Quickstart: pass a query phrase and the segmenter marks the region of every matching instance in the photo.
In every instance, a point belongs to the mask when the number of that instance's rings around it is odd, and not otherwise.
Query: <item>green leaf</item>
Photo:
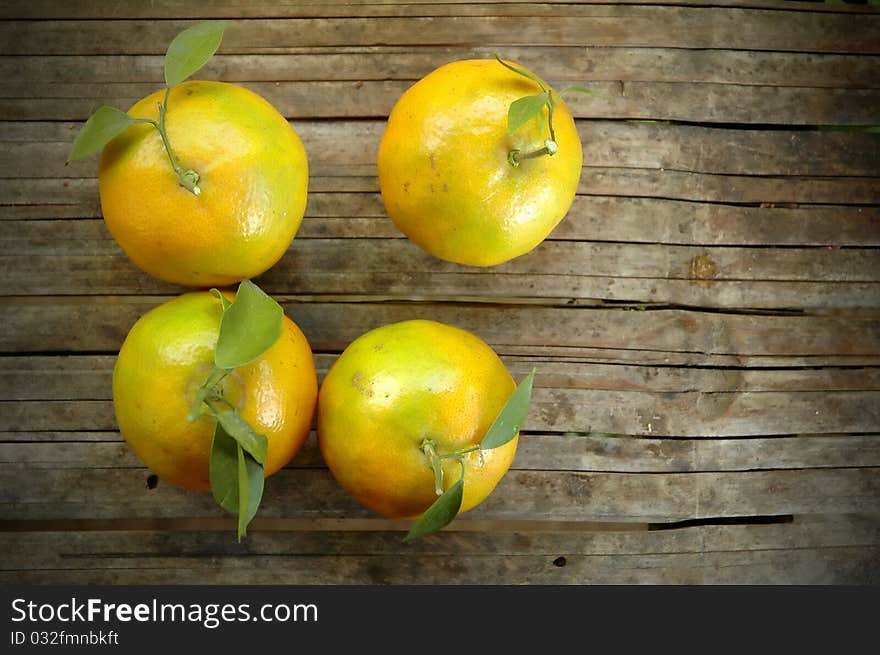
[[[221,291],[213,287],[210,291],[212,295],[214,295],[221,303],[222,307],[224,311],[232,304],[221,292]]]
[[[463,485],[464,481],[462,477],[437,499],[416,522],[403,540],[409,542],[421,537],[432,533],[443,528],[451,522],[459,512],[463,496]]]
[[[549,103],[549,96],[546,92],[520,98],[511,103],[508,112],[508,133],[513,134],[532,118],[539,114],[542,114],[544,107]]]
[[[192,404],[190,408],[190,412],[187,418],[190,422],[197,420],[202,414],[202,408],[204,403],[211,391],[209,387],[205,385],[201,385],[197,390]]]
[[[203,415],[203,406],[207,400],[215,395],[220,396],[219,385],[230,371],[215,367],[209,374],[206,380],[196,391],[188,418],[190,422],[195,421]]]
[[[512,440],[517,434],[528,414],[535,372],[534,368],[529,374],[517,387],[490,427],[487,433],[481,442],[480,449],[487,450],[497,448]]]
[[[133,118],[121,110],[107,106],[102,106],[94,112],[80,130],[73,143],[67,161],[74,161],[82,159],[100,150],[114,138],[133,124],[144,121]]]
[[[217,423],[212,446],[210,464],[210,479],[213,496],[219,505],[229,513],[238,515],[238,534],[239,540],[246,535],[247,526],[256,514],[262,498],[264,483],[263,468]]]
[[[565,88],[557,94],[561,96],[567,93],[572,92],[580,93],[597,96],[602,95],[596,91],[583,86],[576,85],[572,85]]]
[[[225,30],[228,25],[228,21],[205,21],[182,31],[173,39],[166,52],[164,71],[166,84],[169,88],[184,81],[204,66],[219,48]]]
[[[240,283],[235,299],[223,313],[215,355],[215,363],[218,368],[233,369],[249,363],[258,358],[276,342],[282,333],[283,311],[277,302],[247,279]]]
[[[538,133],[543,134],[547,133],[549,125],[548,126],[548,121],[549,111],[547,116],[545,116],[544,111],[539,111],[536,116],[536,120],[538,124]]]
[[[265,436],[254,431],[250,424],[246,421],[234,410],[222,410],[214,413],[219,425],[233,439],[261,465],[265,462],[268,441]]]
[[[542,91],[546,91],[547,85],[538,77],[536,75],[525,69],[515,66],[504,61],[496,54],[495,57],[500,64],[509,70],[515,73],[533,81],[539,85]]]
[[[226,511],[234,514],[238,513],[238,478],[237,469],[238,463],[237,452],[240,446],[223,428],[219,421],[215,428],[211,451],[209,473],[212,493],[217,503]]]
[[[247,533],[247,527],[256,514],[262,497],[264,482],[263,467],[239,446],[237,450],[238,466],[239,509],[238,514],[238,536],[239,542]]]

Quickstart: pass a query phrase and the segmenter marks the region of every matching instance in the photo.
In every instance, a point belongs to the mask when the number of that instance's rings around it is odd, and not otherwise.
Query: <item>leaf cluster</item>
[[[574,85],[566,87],[558,94],[538,76],[527,70],[506,62],[496,55],[496,60],[503,66],[509,70],[536,83],[541,88],[541,93],[525,96],[512,102],[508,109],[507,124],[508,134],[512,135],[534,118],[538,121],[540,131],[548,130],[549,136],[540,148],[522,155],[517,149],[510,152],[508,159],[513,166],[518,166],[521,160],[533,158],[537,156],[554,155],[558,150],[555,131],[553,125],[553,113],[559,96],[572,92],[599,95],[594,91],[582,86]]]
[[[167,49],[164,61],[164,75],[166,86],[169,90],[192,76],[206,64],[219,48],[225,30],[228,25],[227,21],[209,21],[200,23],[181,32],[174,38]],[[68,156],[68,162],[83,159],[101,150],[114,138],[133,125],[141,123],[151,124],[158,129],[159,125],[157,121],[135,118],[116,108],[104,105],[98,108],[89,118],[77,134]]]
[[[283,330],[283,310],[277,302],[248,280],[240,282],[234,301],[230,302],[216,289],[212,291],[222,305],[223,310],[214,360],[214,368],[197,392],[190,416],[191,421],[206,415],[216,420],[210,458],[210,479],[213,496],[223,509],[238,516],[238,540],[246,535],[247,526],[256,514],[262,498],[264,483],[264,470],[268,441],[264,435],[257,433],[223,394],[222,382],[233,371],[254,361],[275,344]]]
[[[413,525],[406,536],[404,541],[412,541],[441,529],[450,523],[460,511],[464,490],[465,475],[464,456],[473,451],[491,450],[503,446],[516,437],[528,414],[535,373],[534,369],[517,387],[497,416],[478,446],[473,448],[444,455],[433,455],[438,459],[454,458],[461,463],[461,474],[458,480],[444,492],[437,499]]]

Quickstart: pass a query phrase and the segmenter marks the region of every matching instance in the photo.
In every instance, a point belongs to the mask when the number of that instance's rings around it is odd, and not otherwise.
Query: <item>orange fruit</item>
[[[507,129],[508,109],[514,100],[542,92],[538,84],[505,68],[497,60],[466,60],[449,63],[428,74],[403,93],[391,112],[377,153],[381,194],[388,215],[402,232],[424,250],[441,259],[473,266],[493,266],[527,253],[544,240],[568,212],[575,195],[581,171],[582,147],[573,119],[564,102],[557,96],[553,117],[558,153],[526,160],[514,167],[507,159],[512,149],[528,152],[541,147],[550,134],[536,116],[510,136]]]
[[[147,273],[165,281],[196,287],[224,286],[259,275],[275,264],[286,251],[297,231],[305,211],[308,180],[308,166],[305,150],[296,132],[268,102],[256,94],[237,85],[211,81],[185,81],[170,91],[166,121],[169,143],[182,167],[194,169],[199,175],[199,197],[180,185],[158,131],[151,125],[141,124],[130,127],[105,146],[99,164],[99,187],[102,211],[108,230],[131,260]],[[164,89],[137,102],[128,112],[130,116],[158,120],[158,106],[164,98]]]
[[[413,320],[386,325],[370,331],[353,341],[330,368],[320,388],[317,417],[318,443],[327,466],[340,485],[361,504],[386,517],[413,518],[422,514],[436,499],[434,476],[424,445],[429,440],[440,456],[478,445],[517,385],[493,349],[471,332],[428,320]],[[515,455],[518,436],[496,449],[464,454],[465,478],[461,512],[475,507],[487,497],[511,465]],[[445,490],[461,477],[461,465],[451,458],[443,461]]]
[[[118,354],[113,373],[113,400],[117,422],[124,437],[144,463],[162,479],[181,487],[200,490],[210,489],[209,466],[215,419],[204,416],[190,423],[188,416],[197,390],[212,370],[222,313],[221,302],[208,291],[186,293],[147,312],[131,328]],[[282,468],[298,452],[309,433],[316,403],[318,387],[313,356],[306,338],[293,321],[284,316],[281,338],[258,359],[233,371],[223,382],[223,392],[253,429],[267,437],[268,443],[263,475],[268,476]]]

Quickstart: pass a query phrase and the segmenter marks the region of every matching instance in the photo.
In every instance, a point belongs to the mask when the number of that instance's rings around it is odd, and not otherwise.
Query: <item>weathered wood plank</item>
[[[656,473],[706,472],[880,466],[880,435],[837,435],[734,439],[664,439],[598,435],[586,436],[529,433],[521,435],[512,470]],[[0,432],[0,465],[23,465],[33,469],[123,468],[144,469],[143,464],[117,432],[76,431],[72,432]],[[325,466],[313,433],[304,447],[288,465],[292,468],[320,468]]]
[[[789,308],[880,307],[880,258],[874,251],[861,249],[785,249],[699,248],[683,246],[545,241],[530,254],[492,269],[463,269],[430,256],[403,238],[362,240],[296,239],[285,256],[260,278],[260,285],[271,293],[283,293],[290,289],[308,289],[311,294],[367,294],[378,288],[390,296],[423,297],[537,297],[549,299],[592,298],[711,307]],[[180,287],[160,282],[136,269],[112,239],[101,221],[0,221],[0,266],[9,271],[0,290],[5,294],[176,293]]]
[[[727,436],[839,432],[870,432],[880,427],[880,394],[873,392],[811,392],[789,393],[765,392],[720,392],[711,394],[688,392],[659,394],[582,390],[536,390],[527,429],[557,430],[559,425],[573,425],[572,431],[671,436]]]
[[[854,245],[865,246],[880,245],[880,209],[873,207],[816,206],[782,207],[749,207],[648,198],[621,198],[602,196],[577,196],[568,215],[551,236],[556,238],[696,245],[810,245],[835,246]],[[323,198],[321,194],[313,203],[315,213]]]
[[[880,355],[880,327],[873,317],[791,316],[744,315],[676,310],[625,311],[614,309],[515,307],[421,303],[307,302],[288,301],[280,297],[288,315],[303,329],[314,351],[340,350],[369,329],[388,323],[422,317],[462,327],[479,335],[503,354],[521,354],[524,346],[534,355],[565,354],[580,348],[595,350],[633,350],[638,343],[636,358],[644,356],[649,364],[651,351],[665,353],[672,364],[672,353],[690,353],[692,363],[712,364],[711,355],[728,355],[730,363],[748,364],[751,357],[773,357],[781,367],[788,356],[801,366],[804,357],[844,356],[857,358],[858,365],[868,365],[872,356]],[[0,323],[0,352],[117,352],[131,326],[142,314],[168,299],[154,296],[111,296],[107,297],[57,297],[50,299],[19,297],[0,298],[7,319]]]
[[[841,132],[721,129],[687,125],[582,120],[577,122],[587,167],[619,167],[686,171],[719,174],[778,176],[863,176],[876,170],[880,159],[880,134]],[[7,131],[9,147],[0,152],[0,177],[94,177],[96,170],[94,158],[64,165],[78,126],[62,122],[43,133],[44,122],[0,122],[0,131]],[[294,124],[309,154],[310,174],[320,176],[375,175],[375,158],[384,128],[384,121],[341,121],[298,121]]]
[[[811,233],[816,222],[829,225],[817,212],[836,210],[828,205],[880,205],[880,177],[761,177],[746,175],[703,174],[683,171],[592,166],[583,168],[577,197],[568,218],[579,216],[581,202],[660,203],[677,201],[706,201],[718,204],[703,209],[701,203],[692,209],[684,202],[677,203],[666,210],[654,204],[638,205],[634,209],[644,208],[640,216],[632,216],[619,206],[613,206],[615,218],[623,225],[634,222],[638,237],[632,234],[620,240],[650,239],[651,220],[672,221],[678,211],[683,222],[693,215],[694,221],[674,223],[675,238],[685,238],[689,230],[699,235],[700,243],[712,243],[713,226],[724,216],[725,225],[718,225],[717,234],[737,233],[737,213],[762,209],[780,210],[769,215],[761,213],[761,224],[749,224],[757,239],[766,234],[776,240],[773,245],[785,245],[785,233],[794,240],[805,230]],[[0,219],[92,218],[101,216],[97,178],[0,178]],[[377,176],[310,175],[310,201],[316,194],[379,194]],[[803,243],[795,240],[789,245],[859,245],[846,243],[847,234],[857,234],[862,225],[865,245],[874,245],[873,236],[877,232],[872,207],[847,208],[842,211],[868,212],[866,219],[855,219],[855,226],[840,225],[840,242],[816,227],[823,236],[810,237]],[[606,229],[614,237],[614,225],[602,224],[598,240]],[[590,216],[605,216],[606,209],[588,209]],[[802,209],[812,213],[802,216],[782,213]],[[656,241],[664,242],[667,232],[656,230]],[[375,221],[363,227],[365,232],[376,228]],[[396,232],[375,232],[376,236],[393,236]],[[568,219],[559,228],[567,229]],[[823,207],[809,207],[813,202]]]
[[[873,205],[880,201],[880,179],[865,177],[803,177],[761,176],[713,173],[707,174],[656,168],[652,169],[589,166],[583,169],[578,192],[587,194],[676,199],[743,204],[786,204],[829,203]],[[358,181],[346,180],[349,190],[378,190],[378,183],[368,177]],[[315,188],[327,188],[330,184],[337,185],[343,180],[318,179]]]
[[[703,173],[656,168],[641,169],[621,167],[586,166],[583,170],[579,187],[579,193],[595,195],[641,197],[759,205],[825,203],[874,205],[880,202],[880,179],[867,177],[809,177],[758,176],[743,174]],[[316,189],[339,188],[344,182],[348,191],[370,191],[378,189],[378,181],[365,175],[362,179],[318,178],[314,185]]]
[[[648,436],[700,436],[857,432],[871,432],[880,428],[880,416],[874,410],[879,396],[877,369],[832,369],[776,371],[729,369],[679,369],[544,362],[531,358],[507,361],[515,376],[520,378],[533,367],[537,369],[534,410],[525,429],[585,433],[640,434]],[[114,357],[8,357],[0,383],[1,430],[30,433],[36,430],[88,431],[117,429],[110,400],[110,380]],[[319,380],[336,356],[318,354]],[[16,438],[9,432],[6,440],[28,441],[27,435]]]
[[[0,582],[7,584],[400,584],[667,584],[672,585],[727,584],[876,584],[880,576],[877,565],[880,548],[872,546],[735,553],[648,555],[566,556],[564,569],[553,563],[558,559],[548,556],[499,556],[485,555],[457,556],[357,556],[312,555],[307,558],[249,557],[243,561],[224,558],[193,562],[191,558],[173,558],[156,562],[155,558],[124,557],[113,566],[96,570],[91,558],[79,569],[29,569],[0,572]]]
[[[880,56],[721,50],[699,50],[654,48],[580,47],[574,50],[556,47],[504,45],[504,56],[519,61],[549,80],[564,81],[568,84],[599,82],[678,82],[787,87],[877,89],[880,85]],[[302,50],[292,54],[234,55],[219,53],[197,74],[200,79],[214,79],[232,82],[407,80],[413,82],[444,63],[463,59],[495,57],[498,47],[464,46],[420,46],[411,48],[392,46]],[[163,83],[163,55],[57,55],[53,56],[0,57],[0,78],[7,83],[148,83],[160,87]]]
[[[319,193],[290,256],[265,278],[317,348],[320,374],[351,339],[374,325],[419,316],[461,325],[491,341],[518,377],[535,364],[540,368],[532,432],[524,434],[515,467],[489,501],[445,532],[407,551],[396,531],[361,535],[346,527],[371,515],[345,497],[323,466],[313,438],[295,463],[267,483],[267,502],[243,551],[231,533],[115,532],[132,521],[225,520],[208,495],[145,485],[147,472],[116,432],[108,384],[115,350],[137,316],[178,290],[126,275],[100,224],[94,161],[61,167],[78,124],[62,122],[66,116],[86,116],[89,101],[132,98],[154,82],[165,43],[187,20],[118,21],[121,16],[155,18],[165,4],[68,7],[71,16],[115,19],[0,24],[0,49],[64,54],[0,59],[0,71],[25,63],[0,92],[0,117],[48,120],[0,123],[0,198],[6,293],[73,293],[69,298],[5,297],[0,342],[7,368],[0,373],[0,430],[0,470],[0,521],[106,519],[108,533],[44,533],[20,543],[0,532],[4,551],[15,551],[0,569],[2,581],[476,582],[873,583],[880,579],[878,521],[699,528],[602,534],[605,541],[546,531],[535,537],[496,530],[503,522],[660,522],[774,514],[880,512],[880,390],[878,386],[880,339],[875,311],[834,316],[752,316],[665,310],[632,311],[536,306],[534,301],[638,300],[724,307],[876,307],[878,262],[871,250],[765,249],[747,246],[878,246],[880,140],[873,135],[781,130],[737,130],[590,121],[601,116],[748,123],[875,123],[880,21],[847,8],[789,6],[768,11],[733,8],[503,4],[340,5],[332,1],[322,8],[287,2],[249,7],[261,20],[236,22],[209,74],[227,73],[261,91],[291,117],[313,153],[311,191]],[[587,162],[573,213],[541,250],[490,277],[427,260],[393,230],[380,205],[374,162],[382,121],[301,121],[301,117],[384,117],[394,96],[442,53],[494,52],[507,27],[526,28],[517,55],[553,64],[541,73],[553,81],[587,81],[605,92],[605,101],[575,100]],[[308,533],[262,533],[259,521],[339,521]],[[716,266],[711,280],[690,280],[695,257],[709,257]],[[859,369],[745,370],[743,366],[857,365]],[[210,0],[198,9],[216,17],[233,10],[229,0]],[[479,304],[409,302],[428,295],[440,301],[479,297]],[[333,109],[315,99],[329,91],[339,100]],[[78,357],[25,356],[29,353],[80,352]],[[77,293],[141,294],[84,299]],[[602,431],[646,436],[613,438],[590,433]],[[138,51],[146,35],[148,56],[119,55]],[[621,53],[612,63],[592,61],[603,54]],[[747,52],[748,47],[806,52]],[[293,287],[316,296],[284,296]],[[28,85],[41,67],[49,76]],[[534,46],[558,41],[579,47]],[[66,230],[66,245],[51,232]],[[571,267],[592,260],[593,270]],[[652,291],[653,279],[670,286]]]
[[[491,289],[492,280],[507,275],[546,275],[580,277],[631,277],[676,280],[698,280],[707,285],[715,281],[775,281],[870,282],[880,281],[880,256],[874,249],[781,248],[703,247],[635,243],[547,241],[527,256],[487,269],[467,268],[434,258],[400,238],[345,239],[309,238],[294,241],[289,251],[263,279],[281,289],[285,282],[288,289],[309,288],[316,293],[328,292],[316,278],[308,288],[294,280],[296,275],[339,275],[352,277],[352,290],[357,288],[356,274],[396,273],[401,275],[467,273],[486,278],[487,295],[494,295]],[[0,292],[74,294],[91,286],[83,279],[95,275],[94,285],[113,284],[111,280],[97,274],[122,275],[131,265],[100,219],[69,221],[0,221],[0,261],[9,273]],[[695,258],[712,271],[693,271]],[[865,213],[875,215],[880,239],[880,210]],[[162,292],[169,292],[173,286],[157,283]],[[51,259],[54,270],[43,272]],[[95,269],[89,270],[89,260],[95,260]],[[122,284],[115,289],[125,294],[126,288]]]
[[[510,470],[483,504],[467,513],[468,517],[503,520],[602,521],[669,522],[702,518],[827,513],[880,513],[880,467],[765,471],[664,473],[650,474]],[[1,465],[0,474],[0,520],[217,517],[223,514],[209,493],[191,492],[160,483],[151,489],[146,485],[146,469],[106,468],[79,468],[35,469],[25,465]],[[327,470],[314,468],[284,468],[267,481],[260,512],[263,517],[357,518],[371,515],[343,492]]]
[[[279,53],[302,47],[372,46],[392,43],[396,45],[502,45],[510,43],[551,46],[616,46],[761,50],[880,54],[880,19],[872,13],[856,15],[729,8],[704,8],[697,12],[684,7],[607,5],[603,6],[582,6],[567,15],[531,16],[402,16],[241,20],[224,36],[223,51],[228,54]],[[143,21],[123,20],[16,22],[0,23],[1,54],[25,55],[162,54],[167,44],[189,21],[176,19]],[[786,30],[778,29],[783,20]]]
[[[880,283],[869,282],[816,283],[812,282],[716,281],[687,280],[614,276],[561,277],[555,274],[513,275],[498,272],[493,274],[366,271],[361,276],[341,273],[283,273],[283,262],[270,272],[256,279],[257,283],[269,293],[275,294],[289,288],[309,289],[312,293],[324,295],[349,294],[368,294],[375,289],[382,289],[389,299],[402,300],[413,297],[432,300],[483,301],[488,295],[496,302],[519,303],[543,298],[549,306],[569,304],[576,299],[691,306],[708,308],[781,310],[788,309],[880,309]],[[183,291],[177,287],[157,283],[125,262],[115,265],[121,258],[89,257],[71,257],[61,262],[66,270],[84,271],[81,276],[59,287],[55,276],[37,274],[52,258],[35,259],[23,274],[29,282],[21,288],[11,282],[5,293],[20,291],[36,293],[163,293]]]
[[[486,12],[495,15],[566,15],[580,10],[570,5],[608,4],[606,0],[559,0],[546,6],[535,3],[512,3],[508,0],[483,0],[478,3],[463,4],[457,0],[411,0],[402,3],[391,0],[368,1],[328,0],[319,4],[296,2],[265,1],[242,3],[231,0],[212,0],[189,5],[170,0],[154,0],[147,5],[131,0],[118,1],[110,8],[104,3],[94,0],[72,3],[55,0],[9,0],[0,10],[0,17],[8,19],[44,19],[48,16],[64,19],[79,19],[166,18],[172,16],[178,18],[202,18],[206,16],[230,18],[277,18],[352,15],[354,4],[359,15],[375,16],[426,15],[479,15]],[[769,0],[645,0],[616,0],[614,4],[663,5],[685,6],[689,5],[743,8],[759,8],[776,10],[839,13],[864,13],[871,8],[850,3],[834,3],[818,4],[809,2]]]
[[[740,392],[863,391],[880,390],[880,368],[739,369],[717,368],[687,368],[601,364],[577,361],[560,361],[536,357],[519,357],[503,356],[502,360],[515,378],[520,379],[535,369],[535,388],[576,389],[667,393],[672,392]],[[115,361],[115,355],[98,355],[16,356],[4,356],[0,374],[0,400],[110,400],[112,371]],[[319,382],[337,358],[337,354],[317,352],[314,356]]]
[[[698,126],[593,121],[578,121],[578,128],[584,147],[586,160],[590,166],[621,166],[622,160],[629,166],[729,174],[770,175],[792,176],[797,175],[862,175],[875,169],[880,157],[880,135],[860,133],[705,128]]]
[[[259,284],[273,293],[288,289],[307,289],[322,294],[368,293],[372,289],[381,288],[391,297],[403,297],[476,299],[488,296],[510,300],[536,298],[567,303],[574,299],[663,304],[726,309],[875,309],[880,307],[880,284],[873,282],[843,282],[839,283],[780,281],[704,281],[695,274],[690,280],[623,276],[570,276],[555,273],[513,274],[497,271],[488,276],[480,273],[432,273],[424,270],[376,271],[367,270],[360,275],[311,271],[285,271],[285,259],[259,279]],[[553,254],[552,242],[546,242],[535,254],[535,258]],[[396,242],[416,256],[424,255],[408,242]],[[124,293],[137,287],[126,287]]]
[[[880,439],[875,435],[806,436],[740,439],[662,439],[547,434],[543,435],[523,435],[520,439],[514,466],[518,470],[618,471],[632,473],[655,473],[735,471],[877,466],[880,461]]]
[[[546,584],[645,583],[875,583],[880,577],[877,522],[869,519],[846,518],[772,525],[702,526],[660,531],[629,531],[478,533],[452,529],[403,545],[400,532],[261,532],[257,518],[247,540],[238,544],[225,532],[25,532],[0,534],[0,543],[7,554],[0,570],[2,582],[170,582],[227,583],[233,580],[251,583],[261,582],[261,571],[274,574],[266,583],[479,583]]]
[[[464,327],[482,336],[503,353],[516,346],[625,349],[638,342],[640,350],[734,355],[796,356],[848,355],[867,356],[880,354],[880,332],[874,319],[807,316],[750,316],[669,310],[652,310],[648,313],[612,310],[461,306],[409,303],[341,303],[284,301],[289,315],[305,330],[314,350],[341,350],[357,336],[378,325],[415,318],[428,318]],[[164,297],[118,297],[103,298],[73,297],[44,300],[37,298],[1,298],[8,319],[0,325],[0,345],[3,351],[117,351],[131,325],[145,312],[168,299]],[[74,334],[66,327],[71,325],[81,326]]]
[[[550,522],[537,521],[500,524],[498,531],[473,530],[476,525],[488,525],[487,521],[462,518],[445,530],[405,544],[398,530],[390,529],[378,520],[350,520],[333,531],[323,524],[311,526],[302,520],[296,522],[297,528],[274,528],[276,521],[255,519],[253,532],[242,543],[230,538],[226,530],[182,531],[71,531],[67,534],[49,531],[3,532],[0,539],[8,555],[0,566],[10,569],[40,562],[47,566],[57,564],[57,568],[73,568],[77,559],[98,554],[128,553],[134,556],[187,556],[207,555],[226,556],[265,555],[292,556],[326,550],[341,555],[453,554],[542,555],[575,555],[658,554],[788,550],[850,546],[873,546],[880,542],[880,523],[873,517],[856,515],[826,516],[799,516],[788,522],[750,525],[705,525],[648,531],[645,526],[600,525],[592,524],[554,526]],[[402,530],[407,522],[396,522]],[[9,548],[9,544],[20,544],[20,548]]]
[[[575,389],[535,389],[531,412],[524,426],[525,430],[665,436],[707,437],[853,432],[871,432],[880,429],[880,391],[774,392],[633,392]],[[0,401],[0,430],[11,431],[56,430],[111,430],[116,428],[111,401]]]
[[[880,207],[852,207],[831,205],[786,207],[755,207],[646,198],[577,195],[566,218],[547,238],[556,239],[695,245],[880,246]],[[309,194],[307,210],[297,237],[384,238],[403,236],[387,216],[379,193],[341,193],[314,191]],[[98,188],[91,180],[79,180],[65,187],[54,182],[64,193],[53,193],[34,184],[35,180],[21,180],[18,185],[0,184],[0,205],[18,200],[34,202],[29,206],[17,206],[29,210],[25,216],[8,204],[0,214],[0,220],[76,218],[101,218]],[[72,203],[65,205],[50,205],[53,199]]]
[[[573,95],[565,99],[576,118],[605,119],[640,119],[719,123],[807,125],[873,125],[880,119],[876,108],[880,102],[880,89],[849,89],[677,83],[630,81],[589,81],[589,85],[599,96]],[[238,83],[261,95],[288,119],[384,118],[390,113],[398,97],[411,85],[411,81],[323,81],[243,82]],[[27,81],[0,85],[0,117],[4,120],[84,120],[98,107],[105,104],[126,109],[158,88],[152,83],[38,83]],[[566,82],[549,79],[549,84],[561,89]]]

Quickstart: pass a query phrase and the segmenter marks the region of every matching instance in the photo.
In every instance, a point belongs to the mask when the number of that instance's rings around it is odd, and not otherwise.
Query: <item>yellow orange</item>
[[[297,231],[305,211],[308,181],[307,155],[298,136],[285,119],[264,98],[238,85],[212,81],[188,81],[174,87],[169,94],[166,126],[169,142],[181,166],[199,173],[199,197],[180,185],[158,131],[148,123],[131,126],[105,147],[99,164],[99,185],[102,211],[107,227],[128,257],[144,271],[162,280],[195,287],[224,286],[259,275],[275,264],[286,251]],[[130,116],[158,120],[158,105],[163,101],[164,89],[141,100],[129,110]]]
[[[427,439],[432,441],[438,454],[447,454],[478,445],[517,385],[493,349],[473,333],[433,321],[415,320],[391,324],[372,330],[352,342],[330,369],[321,386],[318,405],[318,445],[331,472],[344,489],[363,505],[386,517],[418,517],[437,499],[430,460],[423,447]],[[464,456],[465,476],[462,512],[482,503],[509,468],[516,454],[517,438],[496,449],[472,452]],[[461,465],[450,458],[444,461],[444,488],[448,488],[461,477]]]
[[[197,390],[212,370],[222,311],[220,301],[207,291],[184,294],[149,311],[137,321],[128,334],[118,355],[113,374],[113,400],[117,422],[124,437],[144,463],[162,479],[181,487],[203,490],[210,489],[209,465],[215,418],[205,416],[190,423],[188,416]],[[253,429],[267,437],[268,444],[264,473],[267,477],[282,468],[299,450],[309,433],[317,397],[318,388],[313,356],[307,340],[293,321],[284,316],[282,334],[276,343],[255,361],[232,372],[223,382],[223,392]]]
[[[508,109],[514,100],[542,92],[538,84],[505,68],[497,60],[462,60],[443,65],[417,82],[399,98],[389,117],[378,152],[378,171],[382,198],[389,217],[406,236],[435,257],[466,265],[491,266],[513,259],[534,249],[566,215],[574,199],[581,171],[582,147],[573,118],[561,98],[556,97],[553,121],[559,151],[555,155],[526,160],[514,167],[508,160],[510,150],[529,152],[543,146],[549,131],[535,117],[510,136],[507,129]]]

